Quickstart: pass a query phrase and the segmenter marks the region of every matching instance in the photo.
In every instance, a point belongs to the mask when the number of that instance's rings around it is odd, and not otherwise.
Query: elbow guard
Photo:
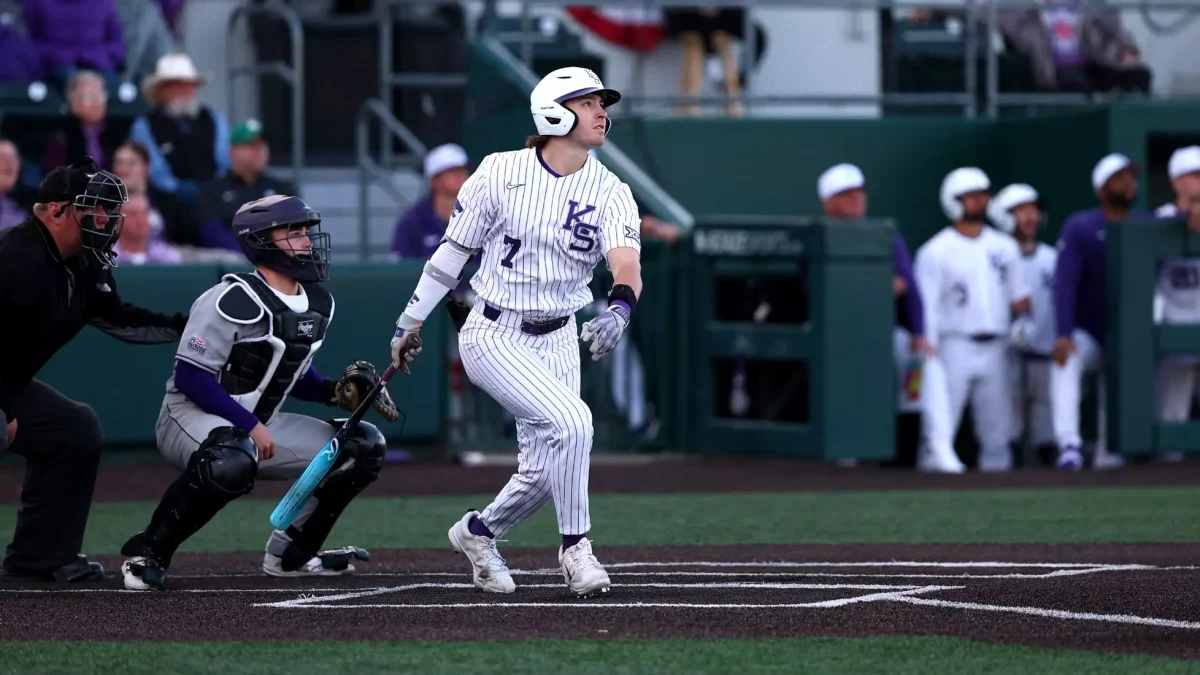
[[[441,302],[446,295],[456,287],[462,276],[463,269],[470,258],[472,251],[447,240],[442,243],[424,267],[423,272],[408,306],[404,313],[417,322],[423,322]]]

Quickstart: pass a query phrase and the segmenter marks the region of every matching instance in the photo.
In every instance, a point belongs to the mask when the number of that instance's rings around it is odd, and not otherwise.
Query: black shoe
[[[131,590],[156,590],[161,591],[165,590],[166,571],[160,563],[152,558],[139,556],[126,560],[121,566],[125,588]]]
[[[4,578],[14,580],[27,580],[66,583],[98,581],[103,578],[104,568],[100,563],[88,561],[84,555],[80,554],[71,562],[58,568],[48,569],[39,569],[23,568],[6,564],[4,568]]]

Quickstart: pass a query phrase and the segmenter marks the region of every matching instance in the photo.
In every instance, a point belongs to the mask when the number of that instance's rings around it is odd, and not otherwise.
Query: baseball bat
[[[349,433],[355,428],[380,394],[384,387],[397,371],[395,364],[390,364],[377,383],[333,436],[317,454],[303,473],[284,496],[271,515],[270,520],[275,529],[285,530],[290,526],[305,503],[322,481],[339,456],[341,444]]]

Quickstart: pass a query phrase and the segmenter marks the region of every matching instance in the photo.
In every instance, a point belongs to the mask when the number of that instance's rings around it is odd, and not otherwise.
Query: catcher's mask
[[[54,169],[45,177],[39,188],[37,202],[47,204],[69,202],[75,209],[75,220],[81,231],[83,248],[91,252],[104,266],[117,267],[113,249],[118,240],[123,223],[123,207],[129,200],[127,187],[118,176],[100,169],[90,156],[71,165]]]
[[[252,264],[264,266],[303,282],[327,281],[329,274],[330,250],[330,234],[321,231],[321,215],[296,196],[274,195],[244,204],[235,215],[232,224],[233,231],[243,251]],[[285,228],[287,235],[280,237],[273,232]]]

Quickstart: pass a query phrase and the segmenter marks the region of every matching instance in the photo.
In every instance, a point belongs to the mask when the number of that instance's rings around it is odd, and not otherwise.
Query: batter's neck
[[[559,139],[555,138],[546,143],[541,152],[542,159],[551,170],[559,176],[565,176],[582,169],[588,158],[588,149],[579,146],[566,139]]]

